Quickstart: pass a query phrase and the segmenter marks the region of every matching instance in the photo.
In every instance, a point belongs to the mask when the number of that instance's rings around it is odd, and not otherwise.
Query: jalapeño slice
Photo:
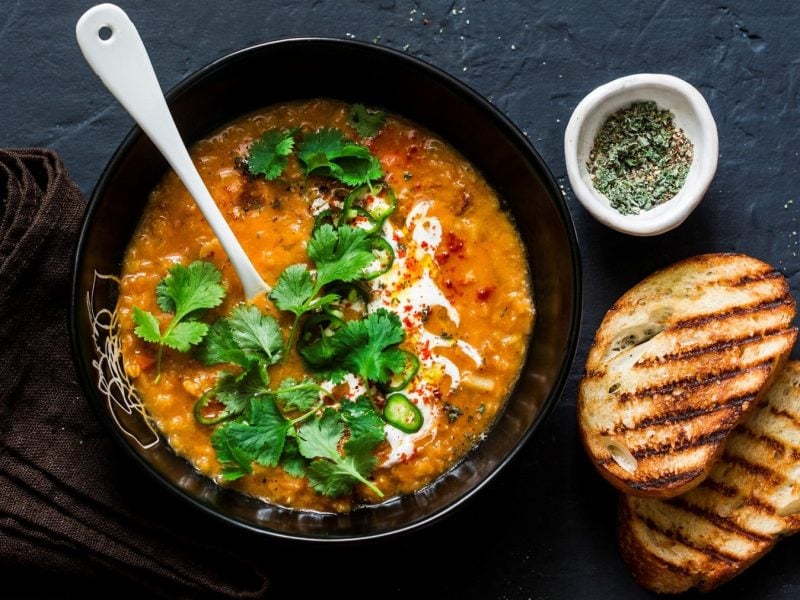
[[[393,393],[387,397],[384,409],[384,417],[387,422],[394,427],[406,433],[414,433],[420,430],[423,423],[423,417],[418,407],[409,400],[405,395],[398,393]]]
[[[370,238],[371,249],[375,259],[372,263],[363,269],[362,274],[363,278],[367,280],[373,279],[385,273],[392,267],[395,257],[394,250],[387,240],[381,237]]]
[[[402,371],[393,374],[386,387],[390,391],[399,391],[405,388],[411,381],[417,373],[420,365],[418,357],[407,350],[399,349],[403,353],[404,359],[404,366]]]

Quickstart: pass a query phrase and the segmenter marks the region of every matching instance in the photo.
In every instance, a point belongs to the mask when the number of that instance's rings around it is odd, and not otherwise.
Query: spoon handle
[[[257,272],[207,189],[191,159],[173,119],[143,43],[133,23],[122,9],[112,4],[100,4],[85,12],[76,24],[76,37],[85,59],[107,88],[124,107],[163,155],[189,191],[222,246],[238,275],[248,300],[270,289]]]

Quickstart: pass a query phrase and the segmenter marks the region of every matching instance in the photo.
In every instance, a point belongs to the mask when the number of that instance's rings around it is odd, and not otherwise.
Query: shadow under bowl
[[[515,221],[529,254],[537,317],[525,364],[512,396],[485,439],[459,463],[420,492],[342,514],[313,513],[272,505],[220,486],[196,471],[186,460],[176,455],[163,439],[154,439],[142,415],[130,406],[120,362],[114,359],[112,317],[117,297],[115,278],[119,276],[123,256],[152,190],[168,169],[166,161],[138,127],[134,127],[111,159],[90,196],[75,256],[70,328],[75,361],[85,393],[109,432],[154,478],[192,504],[236,526],[278,538],[314,541],[356,541],[379,538],[432,524],[475,494],[504,466],[539,427],[558,400],[573,361],[580,324],[581,294],[580,258],[572,221],[560,190],[546,164],[524,136],[506,117],[469,87],[435,67],[397,51],[361,42],[322,38],[296,38],[260,44],[225,56],[186,79],[166,95],[179,130],[189,146],[232,119],[276,103],[307,98],[327,97],[381,107],[420,123],[448,141],[469,159],[496,190]],[[339,76],[341,64],[360,64],[363,71],[377,75],[368,78],[346,79]]]

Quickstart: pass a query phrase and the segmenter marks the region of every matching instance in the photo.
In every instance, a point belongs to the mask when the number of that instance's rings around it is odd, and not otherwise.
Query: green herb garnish
[[[324,338],[303,348],[300,352],[303,357],[312,368],[331,374],[336,379],[341,377],[341,372],[350,372],[355,373],[368,380],[387,385],[392,374],[402,372],[406,366],[406,354],[396,346],[405,339],[405,333],[397,315],[381,308],[362,319],[347,322],[343,328],[337,331],[329,338]]]
[[[345,431],[345,425],[336,411],[326,409],[321,418],[306,423],[298,429],[297,440],[301,455],[312,460],[306,469],[306,474],[313,489],[325,495],[338,496],[349,492],[356,481],[366,485],[382,498],[383,493],[362,474],[374,471],[377,460],[373,453],[375,442],[371,436],[363,436],[352,438],[344,444],[345,454],[340,454],[339,445]]]
[[[297,155],[306,174],[310,175],[314,174],[334,178],[350,186],[358,186],[364,184],[369,184],[382,178],[383,172],[380,162],[367,148],[345,138],[341,131],[334,129],[321,129],[313,133],[305,135],[302,142],[298,145]]]
[[[355,129],[359,136],[363,138],[374,137],[380,130],[384,123],[386,115],[384,111],[369,110],[362,104],[354,104],[351,108],[348,118],[348,124]]]
[[[221,274],[211,262],[195,261],[187,267],[177,264],[170,269],[168,275],[156,286],[156,298],[158,306],[165,312],[174,314],[165,330],[161,332],[159,322],[155,315],[138,307],[133,307],[133,319],[137,326],[134,331],[139,337],[148,342],[158,344],[156,382],[160,376],[162,353],[164,346],[186,353],[191,347],[200,343],[209,331],[209,325],[196,320],[204,310],[220,306],[226,291],[221,282]]]
[[[294,139],[295,129],[286,131],[277,129],[272,129],[267,131],[257,140],[250,145],[248,155],[244,161],[251,175],[262,175],[268,180],[273,180],[280,176],[286,167],[288,160],[294,146]]]
[[[693,146],[682,130],[675,126],[672,113],[658,108],[654,101],[637,102],[612,114],[604,123],[596,135],[587,165],[593,184],[598,191],[606,196],[611,206],[623,214],[634,214],[651,209],[673,197],[682,187],[692,162]]]
[[[329,224],[323,224],[315,231],[307,249],[309,257],[314,263],[317,275],[313,277],[307,266],[303,264],[292,265],[282,272],[269,296],[279,309],[293,313],[295,317],[290,336],[289,349],[293,348],[299,321],[302,315],[313,309],[320,308],[338,299],[338,295],[333,294],[319,295],[323,287],[337,281],[350,282],[362,277],[365,269],[375,260],[367,234],[361,229],[343,226],[338,229]]]

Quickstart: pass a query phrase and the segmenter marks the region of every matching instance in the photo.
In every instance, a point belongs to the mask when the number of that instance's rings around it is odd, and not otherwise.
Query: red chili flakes
[[[426,341],[422,348],[420,350],[420,356],[423,360],[427,360],[431,358],[430,342]]]
[[[435,258],[438,264],[443,264],[447,262],[449,258],[453,255],[461,259],[465,257],[464,250],[464,241],[453,232],[447,232],[445,239],[445,249],[438,252]]]
[[[404,325],[407,329],[412,329],[414,326],[413,321],[407,316],[402,319],[402,321]]]
[[[476,296],[480,302],[485,302],[492,294],[495,290],[495,286],[487,286],[478,290]]]

